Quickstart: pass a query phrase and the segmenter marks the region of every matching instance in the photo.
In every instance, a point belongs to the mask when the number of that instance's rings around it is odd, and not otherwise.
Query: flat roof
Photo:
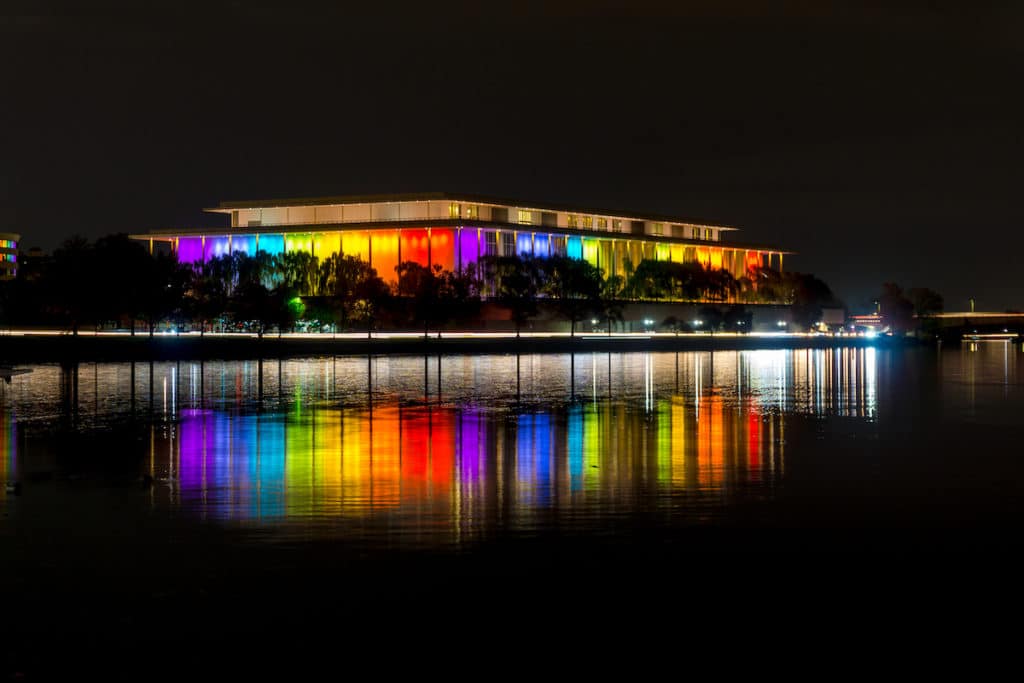
[[[289,207],[420,201],[454,201],[550,211],[613,216],[633,220],[644,220],[705,226],[726,230],[739,230],[735,227],[703,220],[665,215],[641,213],[629,210],[575,206],[471,194],[458,194],[443,192],[412,193],[357,195],[229,201],[223,201],[216,207],[204,209],[209,212],[226,213],[233,210],[263,208],[284,208]]]

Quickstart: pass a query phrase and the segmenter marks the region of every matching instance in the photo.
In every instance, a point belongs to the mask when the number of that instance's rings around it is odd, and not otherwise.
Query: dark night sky
[[[458,191],[670,213],[738,225],[744,238],[798,251],[786,267],[817,273],[852,306],[868,300],[885,280],[936,288],[946,297],[948,310],[963,310],[972,295],[984,309],[1024,308],[1024,283],[1017,272],[1024,241],[1021,230],[1022,84],[1024,11],[1005,5],[885,2],[850,4],[723,2],[674,3],[670,10],[648,2],[514,3],[508,13],[482,3],[375,3],[357,8],[301,2],[133,2],[69,3],[4,1],[0,18],[0,229],[23,233],[23,244],[52,248],[73,232],[95,237],[109,232],[221,223],[199,210],[220,200],[398,191]]]

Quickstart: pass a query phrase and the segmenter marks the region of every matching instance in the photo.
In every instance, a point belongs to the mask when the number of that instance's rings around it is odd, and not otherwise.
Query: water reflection
[[[7,482],[18,482],[18,457],[17,423],[15,419],[14,412],[4,401],[0,406],[0,501],[8,495],[6,488]]]
[[[382,524],[386,535],[459,541],[485,536],[496,527],[526,532],[560,523],[597,530],[616,516],[644,511],[701,517],[735,501],[768,498],[784,478],[787,429],[794,415],[849,417],[869,421],[878,417],[878,360],[874,349],[738,352],[325,358],[283,361],[92,364],[38,367],[11,387],[4,399],[0,441],[13,444],[15,410],[24,429],[42,432],[55,421],[76,430],[97,429],[126,421],[148,426],[149,438],[144,467],[156,482],[149,495],[153,506],[213,520],[266,524],[283,529],[295,522],[307,531],[370,522]],[[4,446],[2,475],[16,468],[15,448]]]
[[[715,497],[749,484],[770,485],[782,475],[785,426],[783,413],[762,414],[754,403],[727,407],[722,397],[711,394],[698,406],[677,396],[659,400],[649,414],[617,400],[571,405],[515,415],[485,409],[386,404],[369,409],[313,407],[282,415],[241,414],[205,409],[182,409],[178,424],[164,435],[154,432],[150,462],[155,479],[175,484],[164,488],[167,502],[219,519],[277,519],[289,517],[360,516],[391,510],[448,517],[460,522],[481,518],[488,511],[519,515],[540,508],[632,505],[652,491],[667,493],[687,491]]]

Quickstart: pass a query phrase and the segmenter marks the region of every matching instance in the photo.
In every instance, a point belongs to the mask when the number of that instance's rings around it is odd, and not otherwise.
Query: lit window
[[[512,256],[516,255],[515,242],[515,234],[511,231],[502,231],[501,236],[501,242],[502,250],[501,255],[506,256]]]
[[[597,218],[597,228],[600,230],[607,230],[608,226],[607,219],[603,218]]]
[[[492,256],[497,255],[497,237],[495,232],[485,232],[485,240],[484,247],[485,255]]]
[[[664,230],[664,224],[659,222],[654,222],[656,223],[652,223],[652,235],[662,235]]]
[[[457,203],[451,203],[449,206],[449,218],[461,218],[461,206]]]
[[[710,241],[712,238],[712,232],[710,228],[705,228],[705,230],[704,239]]]
[[[693,234],[693,238],[696,239],[700,239],[700,228],[696,227],[692,228]]]
[[[470,219],[478,218],[479,214],[478,206],[472,205],[466,205],[465,208],[465,218]]]
[[[532,224],[532,212],[527,210],[518,210],[518,222],[522,224]]]
[[[567,227],[574,228],[578,227],[578,217],[570,213],[567,217]]]
[[[593,225],[593,216],[582,216],[582,227],[588,229],[592,229]]]
[[[623,230],[622,221],[617,219],[613,221],[613,227],[614,231],[618,232],[622,232]]]

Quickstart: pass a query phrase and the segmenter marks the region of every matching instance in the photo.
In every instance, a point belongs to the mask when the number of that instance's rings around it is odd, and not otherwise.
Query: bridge
[[[1018,339],[1024,337],[1024,312],[982,312],[968,311],[966,312],[947,312],[928,315],[922,318],[935,320],[938,324],[937,334],[945,340],[961,339],[965,336],[977,335],[981,338],[1003,338]]]

